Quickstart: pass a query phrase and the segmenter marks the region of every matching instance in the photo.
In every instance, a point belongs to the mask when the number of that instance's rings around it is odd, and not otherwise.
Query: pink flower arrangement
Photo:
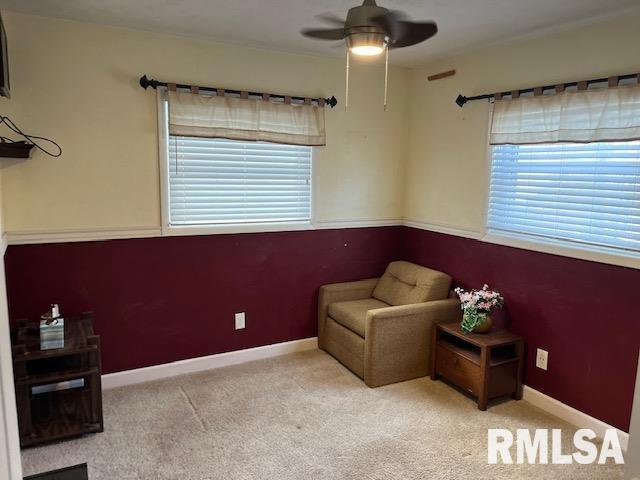
[[[476,290],[466,291],[459,287],[455,289],[461,301],[461,307],[464,313],[461,325],[462,330],[468,333],[478,326],[485,322],[487,316],[493,308],[502,307],[504,303],[504,299],[499,292],[490,290],[486,283],[481,290]]]

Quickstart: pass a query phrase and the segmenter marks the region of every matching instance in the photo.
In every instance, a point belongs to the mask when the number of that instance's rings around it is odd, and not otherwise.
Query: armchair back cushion
[[[394,306],[427,302],[447,298],[451,284],[451,277],[447,274],[407,262],[397,261],[389,264],[384,274],[380,279],[373,292],[373,298]]]

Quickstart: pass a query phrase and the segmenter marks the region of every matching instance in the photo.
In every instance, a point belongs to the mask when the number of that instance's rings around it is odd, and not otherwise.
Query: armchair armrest
[[[450,320],[454,320],[461,313],[460,302],[457,298],[450,298],[446,299],[438,300],[428,302],[413,304],[393,306],[368,311],[367,322],[367,326],[371,320],[372,329],[377,319],[383,319],[414,316],[435,317],[442,315],[449,316],[449,318],[438,318],[438,322]],[[450,318],[450,315],[455,312],[454,318]]]
[[[323,348],[323,340],[324,326],[327,315],[328,305],[332,303],[346,301],[365,299],[370,298],[378,282],[379,278],[373,278],[358,281],[329,284],[321,286],[319,290],[318,307],[318,340],[319,348]]]
[[[365,330],[365,383],[370,386],[377,386],[427,375],[428,371],[433,324],[458,319],[462,316],[459,299],[444,299],[424,303],[396,306],[370,310],[367,315]]]

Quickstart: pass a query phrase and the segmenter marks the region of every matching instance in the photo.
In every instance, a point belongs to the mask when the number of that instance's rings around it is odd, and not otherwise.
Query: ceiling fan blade
[[[345,22],[346,21],[333,14],[327,13],[326,14],[316,15],[316,17],[315,18],[328,24],[331,24],[337,27],[341,27],[344,28]]]
[[[396,29],[397,33],[394,37],[394,41],[390,46],[390,48],[399,48],[411,46],[422,42],[434,36],[439,31],[435,22],[415,22],[402,21],[397,22]]]
[[[303,29],[301,32],[303,35],[311,38],[325,40],[340,40],[344,38],[345,34],[344,28],[338,28],[334,29]]]
[[[398,10],[389,9],[389,11],[391,15],[394,19],[396,21],[409,21],[409,17],[405,12]]]
[[[376,25],[385,31],[391,39],[395,39],[401,36],[401,23],[409,20],[406,14],[397,10],[388,10],[385,14],[376,16],[370,19],[373,24]]]

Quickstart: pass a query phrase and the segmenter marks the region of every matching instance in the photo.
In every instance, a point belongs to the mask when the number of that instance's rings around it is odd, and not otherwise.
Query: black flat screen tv
[[[8,51],[6,31],[5,30],[1,15],[0,16],[0,55],[1,53],[0,62],[0,95],[6,97],[10,97],[9,69],[8,56]]]

